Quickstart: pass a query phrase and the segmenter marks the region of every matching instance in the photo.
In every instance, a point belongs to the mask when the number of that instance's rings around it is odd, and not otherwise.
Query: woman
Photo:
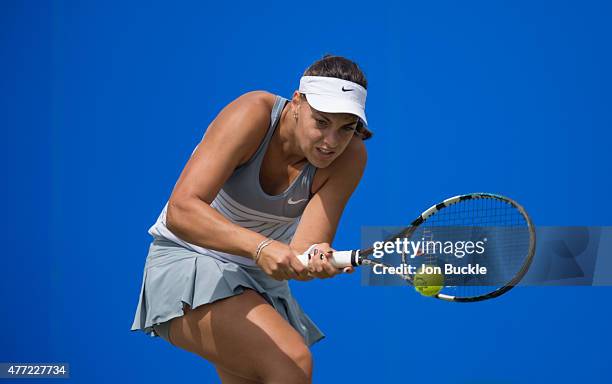
[[[371,136],[365,118],[366,78],[356,64],[346,58],[329,55],[311,65],[300,81],[300,88],[290,100],[261,91],[247,93],[226,106],[209,126],[204,137],[191,156],[158,220],[148,232],[154,236],[147,259],[140,298],[132,330],[141,330],[163,338],[175,346],[197,354],[214,364],[223,383],[307,383],[311,381],[312,361],[308,347],[324,336],[292,297],[286,280],[293,279],[304,280],[333,277],[339,273],[327,260],[336,228],[345,205],[361,178],[366,162],[366,151],[363,141]],[[303,266],[296,256],[313,246],[309,266]]]

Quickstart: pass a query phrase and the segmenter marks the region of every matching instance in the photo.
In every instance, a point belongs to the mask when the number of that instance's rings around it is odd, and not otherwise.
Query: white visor
[[[360,85],[350,81],[331,77],[313,76],[303,76],[300,80],[299,92],[305,94],[308,102],[313,108],[321,112],[334,113],[348,113],[358,116],[362,121],[365,127],[367,127],[367,121],[365,113],[365,104],[367,93],[366,89]]]

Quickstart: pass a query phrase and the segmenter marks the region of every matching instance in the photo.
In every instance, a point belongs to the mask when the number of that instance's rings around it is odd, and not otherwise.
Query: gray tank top
[[[263,159],[271,139],[278,125],[282,111],[288,100],[277,95],[271,114],[271,121],[265,136],[255,153],[246,163],[235,169],[211,204],[210,205],[232,222],[243,227],[257,232],[263,235],[285,243],[289,243],[294,234],[302,214],[311,196],[311,188],[316,168],[312,164],[307,163],[285,191],[281,194],[272,196],[263,191],[259,178]],[[208,249],[186,242],[168,230],[166,226],[167,203],[156,222],[148,231],[152,236],[167,239],[200,253],[245,265],[256,265],[251,259]]]
[[[261,167],[266,150],[277,127],[282,111],[288,100],[278,96],[271,114],[271,123],[264,138],[256,152],[248,162],[237,168],[223,186],[223,191],[236,201],[248,207],[270,214],[287,217],[296,217],[301,215],[310,197],[311,185],[316,168],[309,163],[304,166],[300,173],[283,193],[273,196],[267,194],[261,187],[260,178]]]

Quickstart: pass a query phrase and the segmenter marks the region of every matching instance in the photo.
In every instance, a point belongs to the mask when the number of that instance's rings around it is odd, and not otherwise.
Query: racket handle
[[[358,266],[358,259],[359,251],[352,250],[350,251],[336,251],[332,253],[328,260],[335,268],[343,268],[349,266]],[[307,251],[300,255],[298,255],[298,259],[301,261],[304,266],[307,266],[309,261],[310,256],[309,255],[312,251],[316,245],[316,244],[310,247]]]

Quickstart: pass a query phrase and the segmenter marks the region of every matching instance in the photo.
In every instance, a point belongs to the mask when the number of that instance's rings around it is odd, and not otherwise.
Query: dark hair
[[[319,60],[315,62],[307,68],[303,75],[304,76],[313,76],[332,77],[353,82],[362,86],[367,90],[367,80],[364,74],[357,64],[351,60],[341,56],[326,54]],[[357,127],[357,133],[365,140],[372,136],[372,132],[367,129],[360,120]]]
[[[319,60],[314,63],[304,72],[303,76],[314,76],[333,77],[357,83],[367,89],[367,81],[364,74],[355,62],[341,56],[335,56],[330,54],[326,54]]]

